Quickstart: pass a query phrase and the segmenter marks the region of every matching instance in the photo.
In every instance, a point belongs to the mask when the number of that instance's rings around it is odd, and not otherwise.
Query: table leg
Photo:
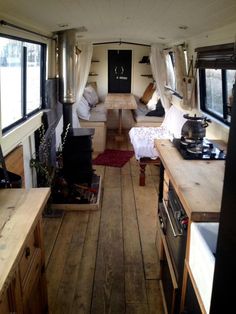
[[[121,137],[122,131],[122,109],[119,109],[119,134]]]
[[[123,139],[122,130],[122,109],[119,109],[119,124],[118,131],[118,135],[115,137],[116,141],[123,141],[124,137]]]

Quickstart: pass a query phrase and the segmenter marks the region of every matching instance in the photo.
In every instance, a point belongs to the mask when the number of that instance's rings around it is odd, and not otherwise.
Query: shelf
[[[98,60],[93,60],[90,62],[94,63],[101,62]]]
[[[151,78],[153,78],[153,75],[151,74],[141,74],[141,76]]]
[[[89,76],[98,76],[98,74],[94,73],[89,73]]]

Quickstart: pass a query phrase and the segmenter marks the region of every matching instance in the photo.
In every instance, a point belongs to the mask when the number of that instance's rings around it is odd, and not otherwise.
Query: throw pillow
[[[147,104],[147,108],[150,110],[154,110],[156,109],[156,105],[160,97],[159,96],[156,90],[155,90],[151,98]]]
[[[98,96],[95,90],[92,86],[93,85],[89,85],[85,87],[83,95],[85,99],[86,99],[90,106],[90,107],[94,107],[99,101],[99,100]]]
[[[164,108],[163,107],[160,99],[159,99],[156,105],[156,109],[148,112],[146,115],[147,116],[156,116],[160,117],[164,116],[165,112]]]
[[[146,90],[145,90],[143,95],[140,99],[141,102],[145,104],[149,103],[148,102],[151,98],[155,90],[154,88],[154,84],[152,83],[151,83],[147,86]]]
[[[81,100],[80,101],[75,103],[76,107],[76,112],[79,118],[86,120],[89,120],[90,118],[90,107],[86,99],[82,96]]]

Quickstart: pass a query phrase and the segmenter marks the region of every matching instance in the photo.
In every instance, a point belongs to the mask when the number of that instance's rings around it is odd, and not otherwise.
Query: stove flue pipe
[[[67,127],[70,122],[70,128],[72,128],[72,106],[76,100],[76,77],[75,73],[76,63],[76,29],[71,29],[66,31],[58,32],[58,50],[59,72],[59,99],[63,106],[63,108],[64,132]]]

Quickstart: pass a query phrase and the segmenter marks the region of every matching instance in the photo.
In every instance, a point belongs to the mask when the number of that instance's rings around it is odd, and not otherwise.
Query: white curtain
[[[163,52],[165,61],[166,70],[166,74],[167,78],[166,81],[166,85],[172,89],[173,90],[175,90],[176,86],[175,74],[173,65],[169,51],[170,50],[164,50]]]
[[[175,70],[176,86],[176,90],[180,96],[184,97],[185,99],[185,91],[183,81],[184,76],[188,75],[187,74],[186,71],[185,58],[184,54],[184,50],[182,46],[175,46],[173,50],[174,51],[175,61]]]
[[[93,46],[90,42],[85,44],[79,44],[78,46],[81,51],[81,52],[78,57],[76,67],[77,67],[76,71],[77,75],[77,90],[76,101],[79,102],[83,94],[88,78],[91,62],[93,51]]]
[[[153,76],[155,80],[157,92],[159,93],[163,107],[164,107],[165,111],[169,109],[170,105],[170,103],[168,99],[165,94],[166,76],[166,70],[164,57],[160,50],[160,48],[156,46],[152,45],[151,47],[150,60],[151,67]]]

